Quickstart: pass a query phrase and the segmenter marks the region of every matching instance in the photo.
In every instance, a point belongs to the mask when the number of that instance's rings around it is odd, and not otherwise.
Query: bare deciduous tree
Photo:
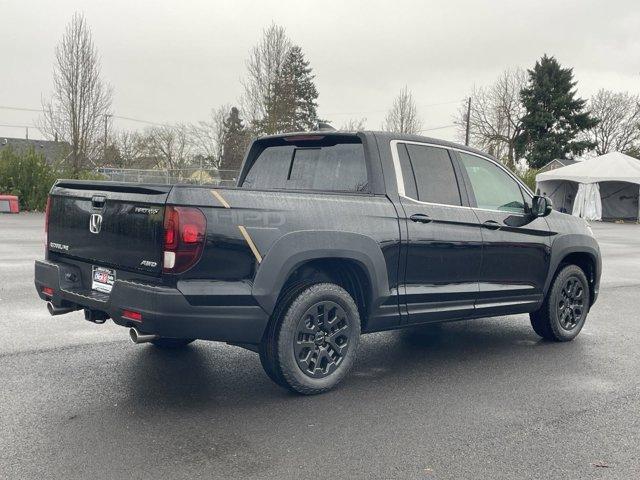
[[[173,170],[185,168],[189,165],[192,159],[191,144],[189,137],[189,128],[185,125],[181,125],[171,126],[167,125],[153,127],[146,129],[143,138],[143,143],[145,150],[145,154],[155,158],[157,166],[164,169]]]
[[[520,92],[527,82],[527,74],[523,69],[515,68],[504,71],[495,83],[487,87],[474,88],[471,94],[470,137],[470,144],[480,149],[484,149],[513,168],[515,164],[515,140],[521,130],[520,121],[526,111],[520,100]],[[466,100],[460,109],[457,123],[460,135],[464,138],[466,126],[467,106]]]
[[[223,105],[219,107],[211,110],[209,119],[190,126],[189,134],[194,153],[203,157],[209,166],[219,168],[223,152],[225,133],[225,121],[231,109],[231,105]]]
[[[43,100],[44,115],[40,127],[47,136],[67,141],[71,146],[70,159],[73,172],[77,174],[96,153],[105,118],[109,114],[112,100],[112,90],[101,78],[99,57],[92,39],[91,31],[82,14],[76,13],[67,27],[64,36],[55,51],[55,62],[53,74],[53,92],[51,100]]]
[[[366,129],[366,123],[367,119],[364,117],[360,118],[352,118],[348,120],[341,125],[340,130],[345,131],[360,131]]]
[[[387,113],[382,128],[384,130],[399,133],[418,134],[422,127],[422,122],[419,118],[416,105],[410,90],[405,86],[394,100],[392,107]]]
[[[599,155],[614,151],[627,153],[640,143],[640,96],[631,94],[627,92],[614,92],[601,89],[590,99],[590,107],[592,115],[598,119],[599,123],[587,133],[589,139],[598,143],[594,151]]]
[[[121,168],[136,168],[137,162],[145,153],[144,142],[140,134],[134,131],[122,130],[117,132],[113,137],[113,141],[117,152],[116,158],[114,164]]]
[[[242,99],[242,109],[246,118],[251,126],[255,125],[266,116],[268,104],[273,103],[273,93],[276,80],[281,70],[287,54],[292,45],[286,34],[284,27],[273,24],[264,30],[262,38],[252,50],[246,63],[247,73],[242,82],[244,93]]]

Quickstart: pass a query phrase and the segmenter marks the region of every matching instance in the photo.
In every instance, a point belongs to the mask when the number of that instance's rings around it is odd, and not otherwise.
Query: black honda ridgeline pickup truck
[[[534,331],[546,340],[569,341],[578,335],[598,294],[601,264],[598,244],[585,220],[553,211],[548,198],[533,195],[528,188],[491,156],[463,146],[424,137],[372,132],[315,132],[258,138],[247,152],[236,187],[140,184],[59,180],[51,190],[46,214],[46,259],[35,263],[35,286],[53,316],[84,308],[86,319],[100,324],[109,318],[129,330],[134,343],[149,342],[159,347],[181,347],[197,339],[221,341],[258,352],[266,373],[275,383],[303,394],[321,393],[335,386],[353,366],[361,334],[437,322],[528,312]]]

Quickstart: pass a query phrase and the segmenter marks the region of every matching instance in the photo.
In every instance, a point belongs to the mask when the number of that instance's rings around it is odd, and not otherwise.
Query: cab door
[[[400,201],[404,212],[408,235],[404,246],[406,254],[404,280],[401,301],[408,313],[408,323],[419,323],[464,318],[473,314],[479,288],[478,284],[481,264],[482,237],[478,220],[472,209],[468,207],[468,201],[464,187],[459,181],[460,176],[459,167],[453,162],[448,149],[440,146],[407,142],[392,146],[397,168],[401,172]]]
[[[469,153],[458,151],[456,155],[459,160],[471,204],[481,226],[483,245],[483,258],[479,281],[479,292],[476,304],[476,313],[481,316],[502,315],[536,310],[543,298],[543,291],[550,260],[550,245],[549,228],[545,219],[531,214],[531,197],[506,169],[489,159]]]

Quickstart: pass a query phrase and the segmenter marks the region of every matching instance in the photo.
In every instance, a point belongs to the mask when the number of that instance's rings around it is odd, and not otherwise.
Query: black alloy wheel
[[[563,342],[573,340],[579,333],[583,327],[590,309],[590,301],[591,297],[589,281],[582,268],[574,264],[568,264],[560,267],[549,289],[542,305],[538,310],[530,313],[531,324],[535,332],[540,336],[548,340]]]
[[[298,321],[297,331],[293,341],[294,351],[298,366],[307,375],[313,378],[322,378],[331,374],[343,361],[351,343],[350,338],[351,333],[350,322],[347,314],[341,306],[332,301],[325,300],[317,303],[310,307]]]
[[[298,287],[283,298],[267,328],[259,349],[261,363],[268,376],[279,385],[301,394],[310,395],[325,392],[335,387],[348,373],[353,366],[358,347],[361,330],[360,312],[352,296],[341,286],[327,282]]]
[[[585,291],[579,278],[575,276],[570,276],[566,281],[558,297],[557,308],[557,313],[560,325],[563,329],[569,331],[574,329],[581,321],[585,313]]]

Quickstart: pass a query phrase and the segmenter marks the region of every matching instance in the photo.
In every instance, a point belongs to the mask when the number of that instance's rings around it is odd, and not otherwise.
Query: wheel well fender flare
[[[578,234],[568,234],[558,238],[552,243],[550,265],[549,271],[545,282],[544,291],[546,296],[560,265],[567,256],[573,254],[578,254],[587,255],[593,263],[594,269],[594,282],[598,282],[601,271],[601,259],[599,247],[596,240],[592,237]],[[589,271],[584,273],[588,275]]]
[[[286,234],[274,243],[260,264],[255,276],[251,293],[258,303],[270,315],[275,308],[280,293],[288,278],[299,266],[310,261],[326,258],[353,260],[362,266],[369,279],[371,304],[377,305],[390,295],[386,262],[379,244],[372,238],[362,234],[336,231],[299,231]]]

